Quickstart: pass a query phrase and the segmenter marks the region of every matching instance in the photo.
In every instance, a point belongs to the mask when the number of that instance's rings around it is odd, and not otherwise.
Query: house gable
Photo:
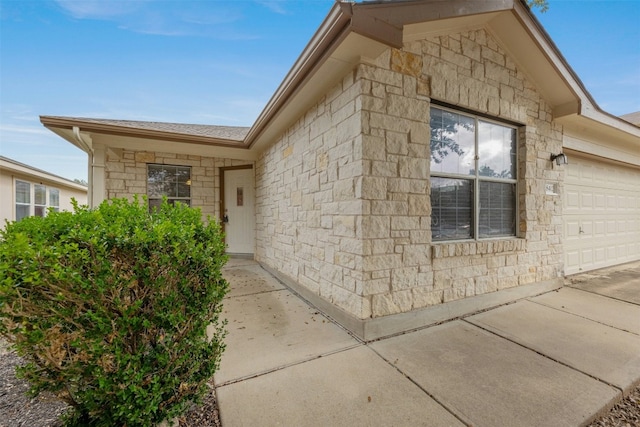
[[[553,281],[562,275],[560,240],[561,229],[551,220],[561,209],[560,198],[545,195],[545,184],[560,185],[562,175],[549,164],[550,153],[560,151],[562,144],[561,129],[552,123],[552,110],[491,33],[484,28],[429,36],[407,42],[403,49],[388,48],[376,58],[363,60],[296,122],[278,142],[264,152],[257,164],[258,200],[258,232],[256,258],[360,319],[398,313],[530,283]],[[429,109],[433,100],[520,125],[519,154],[519,236],[495,242],[435,243],[431,241],[429,187]]]
[[[553,164],[551,157],[570,147],[575,152],[597,150],[597,155],[639,166],[640,128],[601,112],[522,0],[461,1],[417,0],[396,2],[337,3],[242,141],[178,134],[166,129],[123,130],[118,123],[88,123],[76,120],[63,124],[43,119],[58,134],[99,154],[96,168],[105,167],[107,196],[128,196],[133,191],[143,191],[147,163],[190,165],[203,173],[199,203],[216,213],[219,169],[255,161],[256,259],[301,293],[365,339],[424,325],[425,308],[446,303],[442,310],[454,316],[470,304],[463,300],[473,297],[475,309],[560,287],[563,275],[563,219],[564,167]],[[457,241],[432,235],[432,182],[452,177],[433,175],[430,116],[434,107],[508,129],[517,147],[516,173],[509,178],[509,233],[488,239],[474,231]],[[480,194],[480,173],[471,171],[475,194]],[[403,319],[392,328],[382,325],[382,318]],[[468,210],[481,210],[480,196],[474,196]],[[479,215],[464,226],[480,229]],[[463,173],[453,173],[459,181],[472,181]],[[214,204],[205,198],[213,191]]]

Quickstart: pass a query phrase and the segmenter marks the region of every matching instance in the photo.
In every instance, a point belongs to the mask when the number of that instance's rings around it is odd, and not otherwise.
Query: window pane
[[[34,207],[34,216],[44,217],[46,212],[46,210],[45,206],[37,205],[35,206]]]
[[[16,181],[16,203],[30,203],[30,183],[21,181]]]
[[[176,167],[175,173],[176,177],[176,181],[180,183],[186,183],[191,180],[190,179],[190,168],[186,167]]]
[[[177,186],[177,192],[176,196],[179,197],[190,197],[190,185],[189,185],[185,183],[178,183]]]
[[[473,180],[454,179],[431,177],[431,221],[432,239],[435,241],[439,240],[466,239],[473,237]]]
[[[170,195],[171,185],[170,183],[162,182],[148,182],[147,193],[149,197],[157,197],[168,196]]]
[[[46,205],[46,186],[42,185],[36,184],[34,186],[34,203],[37,205]]]
[[[159,209],[160,205],[161,207],[162,200],[160,199],[150,199],[152,198],[148,199],[149,211],[151,212],[156,209]]]
[[[481,181],[479,185],[480,208],[479,215],[479,237],[515,236],[515,212],[516,188],[515,184],[506,183],[488,182]]]
[[[480,176],[510,179],[515,179],[516,161],[516,130],[511,128],[492,123],[489,123],[480,121],[478,130],[479,172]]]
[[[148,165],[148,182],[151,183],[159,182],[163,182],[166,174],[162,166],[160,165]]]
[[[50,189],[49,192],[49,206],[52,207],[59,207],[59,190],[55,189]]]
[[[30,205],[16,205],[16,221],[18,221],[24,218],[29,216]]]
[[[462,174],[466,175],[473,174],[475,151],[475,122],[474,118],[436,108],[431,108],[431,118],[430,122],[431,132],[430,148],[431,152],[431,172]]]
[[[190,198],[191,182],[191,167],[167,165],[148,165],[147,195],[150,197],[149,204],[150,208],[160,205],[162,197],[168,197],[171,204],[173,198]],[[190,201],[186,200],[183,202],[190,205]]]

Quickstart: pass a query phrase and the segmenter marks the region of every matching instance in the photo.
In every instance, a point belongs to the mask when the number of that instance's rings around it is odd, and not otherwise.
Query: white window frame
[[[60,195],[61,191],[55,187],[51,187],[41,183],[38,183],[16,178],[14,181],[13,189],[14,201],[14,217],[16,221],[31,216],[35,216],[36,214],[36,207],[42,207],[42,215],[37,215],[38,216],[46,216],[50,207],[55,211],[59,211],[60,207]],[[28,192],[29,202],[18,202],[17,197],[17,193],[18,183],[23,183],[29,185],[29,194]],[[44,187],[44,204],[36,204],[35,194],[36,192],[36,187]],[[17,206],[28,206],[28,214],[24,217],[18,218]],[[58,205],[51,205],[51,191],[57,192],[58,196]]]

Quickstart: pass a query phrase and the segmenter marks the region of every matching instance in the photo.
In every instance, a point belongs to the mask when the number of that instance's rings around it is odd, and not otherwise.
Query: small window
[[[437,241],[516,236],[517,173],[517,131],[514,127],[475,116],[442,108],[432,107],[430,124],[431,130],[431,218],[432,240]]]
[[[46,204],[47,200],[46,195],[46,186],[38,184],[34,184],[34,215],[37,216],[44,217],[46,213],[46,209],[47,205]]]
[[[15,216],[16,222],[31,215],[43,217],[47,214],[48,207],[55,211],[59,211],[60,199],[60,190],[54,188],[50,188],[42,184],[37,184],[19,180],[15,180],[15,206],[16,212]]]
[[[169,203],[181,202],[189,206],[191,205],[191,168],[186,166],[159,165],[155,164],[148,164],[147,193],[150,210],[161,205],[163,197],[167,198]]]
[[[30,216],[31,208],[31,184],[28,182],[16,180],[15,186],[16,194],[16,222],[26,217]]]
[[[58,189],[49,189],[49,208],[56,212],[59,212],[60,200],[60,193]]]

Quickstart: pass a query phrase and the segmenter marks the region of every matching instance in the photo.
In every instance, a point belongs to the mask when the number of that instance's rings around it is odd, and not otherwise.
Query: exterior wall
[[[87,204],[87,189],[82,190],[74,187],[65,185],[61,178],[56,178],[49,179],[43,178],[42,173],[35,175],[30,174],[23,171],[17,171],[5,166],[0,169],[0,227],[4,227],[5,220],[10,221],[15,221],[15,179],[37,184],[41,184],[45,185],[49,188],[54,188],[60,190],[60,194],[59,207],[61,211],[72,211],[71,199],[74,198],[80,205]]]
[[[204,220],[208,215],[219,219],[220,213],[220,168],[224,167],[248,164],[244,161],[170,153],[124,150],[118,154],[108,151],[105,164],[106,198],[125,198],[132,199],[134,195],[147,195],[147,164],[151,163],[184,166],[191,166],[191,206],[201,208]]]
[[[362,157],[360,95],[362,91],[361,82],[354,80],[355,73],[350,73],[311,108],[272,146],[262,154],[256,164],[256,259],[281,272],[337,306],[359,318],[370,317],[370,299],[362,295],[363,279],[363,260],[362,227],[363,215],[369,213],[369,202],[361,199],[359,193],[364,171]]]
[[[380,148],[366,151],[377,155],[366,159],[371,162],[371,177],[387,194],[378,192],[378,208],[371,210],[379,225],[370,246],[386,244],[385,252],[372,254],[371,270],[364,273],[372,296],[372,317],[401,312],[530,283],[556,279],[562,275],[561,216],[561,196],[546,194],[545,184],[553,185],[562,193],[563,169],[554,169],[549,155],[562,151],[562,128],[552,122],[551,110],[522,73],[486,31],[478,30],[410,42],[402,51],[392,50],[372,64],[362,66],[360,76],[371,81],[372,91],[363,96],[363,117],[369,119],[363,129]],[[499,119],[520,123],[518,153],[519,237],[455,243],[440,242],[431,244],[430,226],[428,118],[431,99],[462,107]],[[377,171],[375,165],[385,164],[384,172]]]
[[[302,117],[261,157],[256,166],[257,258],[359,319],[394,314],[529,283],[552,280],[562,277],[561,196],[546,194],[545,187],[550,184],[562,194],[563,169],[554,169],[549,157],[562,149],[562,127],[553,123],[550,108],[487,31],[479,30],[408,42],[402,50],[390,49],[373,61],[361,64]],[[430,147],[429,110],[432,99],[466,108],[480,114],[520,123],[518,155],[519,235],[513,238],[431,244],[430,222]]]

